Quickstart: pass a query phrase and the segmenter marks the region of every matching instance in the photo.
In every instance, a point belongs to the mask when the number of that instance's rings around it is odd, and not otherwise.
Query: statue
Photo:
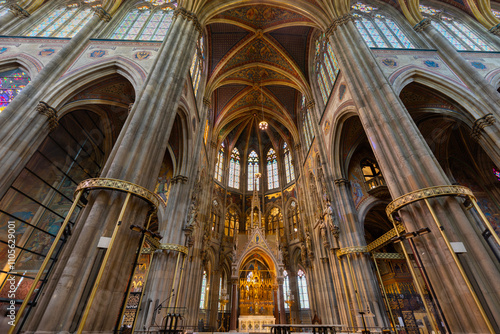
[[[331,248],[330,247],[330,244],[327,237],[327,230],[326,225],[324,221],[325,220],[321,220],[320,225],[320,231],[324,247],[327,249]]]
[[[337,238],[339,237],[339,227],[336,219],[334,215],[330,200],[328,199],[327,198],[326,205],[326,206],[323,212],[323,217],[325,221],[326,222],[327,222],[331,232],[334,237]]]

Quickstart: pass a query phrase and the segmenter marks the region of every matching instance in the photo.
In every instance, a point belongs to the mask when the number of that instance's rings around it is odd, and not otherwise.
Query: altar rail
[[[263,327],[267,327],[271,329],[271,334],[289,334],[292,332],[310,332],[311,329],[313,334],[342,334],[361,333],[365,334],[372,333],[378,333],[389,334],[394,332],[389,329],[380,327],[366,327],[366,331],[362,328],[350,327],[345,325],[341,325],[329,324],[330,325],[310,324],[305,325],[297,324],[278,324],[276,325],[263,325]]]

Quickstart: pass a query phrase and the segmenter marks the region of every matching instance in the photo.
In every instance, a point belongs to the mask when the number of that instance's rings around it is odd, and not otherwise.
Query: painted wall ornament
[[[1,47],[0,50],[0,54],[4,53],[8,51],[8,48],[6,47]]]
[[[103,57],[106,53],[106,51],[104,50],[97,50],[92,52],[91,51],[90,57],[93,58],[99,58]]]
[[[135,59],[141,60],[145,60],[149,58],[151,56],[151,52],[147,51],[140,51],[136,53],[135,54]]]
[[[430,60],[425,60],[424,63],[427,67],[436,68],[440,67],[439,66],[439,64],[434,61]]]
[[[44,49],[39,52],[39,55],[43,57],[50,56],[55,53],[55,49]]]
[[[345,94],[346,88],[346,87],[343,83],[339,88],[339,100],[342,100]]]
[[[397,66],[397,62],[392,59],[388,58],[387,58],[383,60],[382,61],[382,62],[385,66],[390,67],[395,67]]]
[[[487,68],[486,67],[483,63],[479,62],[471,62],[471,65],[476,68],[479,69],[483,70]]]

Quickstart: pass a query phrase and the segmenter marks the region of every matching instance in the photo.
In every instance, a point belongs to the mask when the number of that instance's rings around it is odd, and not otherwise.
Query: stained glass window
[[[256,174],[259,173],[259,159],[257,154],[254,150],[249,154],[248,159],[248,172],[247,170],[248,178],[247,190],[252,191],[254,190],[254,181],[256,185],[256,190],[260,190],[259,189],[260,180],[256,178]]]
[[[298,282],[298,286],[300,302],[300,308],[303,309],[308,309],[310,308],[307,288],[307,283],[305,273],[300,269],[299,269],[297,274]]]
[[[323,102],[326,103],[333,87],[336,78],[339,71],[338,63],[333,52],[333,50],[327,38],[323,34],[316,40],[315,68],[316,78],[320,91]]]
[[[200,309],[205,309],[206,292],[207,288],[207,275],[206,271],[203,271],[202,285],[201,289],[200,304]]]
[[[360,2],[359,2],[351,6],[354,10],[354,17],[356,26],[362,37],[369,47],[386,48],[393,48],[410,49],[415,48],[414,46],[408,38],[401,30],[397,24],[390,18],[380,14],[373,14],[379,9],[374,7],[368,6]]]
[[[205,56],[204,53],[204,42],[203,37],[201,37],[197,44],[197,48],[195,54],[193,58],[192,63],[190,70],[193,86],[194,93],[197,94],[201,76],[203,67],[203,61]]]
[[[237,210],[233,207],[229,207],[228,211],[226,214],[224,233],[225,236],[233,237],[235,234],[235,232],[239,225],[239,215]]]
[[[229,170],[229,177],[228,186],[234,188],[239,189],[240,187],[240,159],[239,152],[237,148],[234,148],[231,154]]]
[[[284,154],[285,169],[286,179],[287,183],[288,183],[292,182],[295,178],[294,172],[294,168],[292,163],[291,154],[288,146],[286,142],[285,142],[283,146]]]
[[[493,167],[493,172],[496,177],[498,180],[499,182],[500,180],[500,172],[498,171],[494,168]]]
[[[277,158],[275,151],[271,148],[268,152],[267,157],[267,163],[268,185],[268,189],[274,189],[279,187],[278,167]]]
[[[133,10],[127,14],[127,15],[115,30],[111,36],[112,39],[136,40],[153,41],[162,41],[166,35],[172,21],[173,10],[170,8],[150,9],[147,5]]]
[[[68,6],[66,7],[61,7],[53,11],[26,34],[27,36],[50,37],[55,37],[68,38],[72,37],[89,21],[93,14],[92,8],[85,6],[86,7],[78,6]]]
[[[286,270],[284,270],[283,273],[284,278],[283,285],[284,292],[285,296],[285,301],[290,300],[291,300],[291,292],[289,283],[289,279],[288,274]],[[288,310],[289,310],[289,304],[287,303],[285,303],[285,309]]]
[[[492,8],[492,12],[494,16],[500,19],[500,11],[494,10]]]
[[[0,73],[0,112],[2,112],[5,108],[19,93],[30,81],[30,78],[27,73],[22,70],[18,68]]]
[[[490,51],[494,51],[493,47],[490,46],[471,29],[458,20],[449,13],[444,14],[444,12],[428,6],[420,5],[420,10],[427,18],[431,19],[431,24],[458,50]]]
[[[6,14],[6,13],[10,10],[2,5],[6,3],[6,0],[2,0],[4,1],[0,1],[0,17]]]
[[[303,125],[302,123],[303,129],[303,133],[305,138],[306,146],[308,150],[310,146],[314,137],[311,120],[310,117],[309,112],[305,109],[303,120]]]
[[[216,168],[215,173],[216,179],[221,182],[222,182],[222,178],[224,158],[224,144],[223,142],[218,153],[217,160]]]
[[[299,214],[298,206],[296,202],[297,201],[292,200],[287,210],[288,224],[289,228],[289,232],[291,235],[291,239],[296,239],[298,236]]]

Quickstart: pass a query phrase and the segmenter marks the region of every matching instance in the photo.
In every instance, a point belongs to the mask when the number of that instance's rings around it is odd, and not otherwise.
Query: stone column
[[[47,64],[0,114],[0,124],[2,124],[2,132],[0,132],[0,154],[2,161],[0,172],[3,176],[0,181],[0,198],[2,197],[40,144],[50,131],[49,123],[46,116],[38,111],[37,106],[50,91],[54,85],[82,51],[91,37],[103,27],[102,21],[110,21],[110,15],[101,8],[97,8],[93,17],[89,21],[63,48],[52,57],[51,61]]]
[[[349,319],[342,319],[342,323],[348,323],[353,319],[356,326],[362,327],[362,320],[359,316],[359,311],[370,312],[370,316],[365,316],[367,326],[375,326],[384,327],[389,326],[389,322],[384,307],[382,298],[375,275],[371,269],[370,259],[366,253],[366,241],[364,235],[364,227],[357,218],[357,212],[354,205],[348,180],[344,179],[335,180],[336,192],[336,198],[339,202],[339,211],[341,231],[339,243],[341,248],[358,248],[359,250],[355,253],[342,255],[339,270],[344,270],[341,274],[345,279],[345,284],[348,286],[343,289],[346,294],[346,298],[341,298],[349,302],[350,309],[341,313],[343,317],[349,316]]]
[[[479,110],[473,110],[472,113],[477,113],[476,120],[491,114],[495,115],[491,119],[490,127],[486,129],[483,128],[485,136],[480,141],[481,145],[500,169],[500,148],[498,144],[500,141],[500,123],[498,118],[500,117],[500,96],[495,88],[473,67],[469,61],[464,58],[463,54],[458,52],[454,46],[432,25],[430,20],[426,18],[415,27],[416,31],[421,33],[426,40],[437,50],[441,57],[447,64],[467,86],[484,107]]]
[[[290,270],[288,272],[290,291],[291,295],[293,295],[294,301],[291,305],[290,312],[290,318],[291,316],[290,322],[293,323],[299,324],[301,323],[300,312],[300,298],[298,290],[297,276],[297,272],[294,270],[295,271]]]
[[[274,307],[275,324],[280,324],[280,316],[279,307],[278,292],[278,288],[277,286],[273,286]]]
[[[332,24],[330,40],[336,51],[339,63],[348,83],[363,126],[393,198],[427,187],[451,184],[439,165],[408,112],[384,75],[373,55],[366,45],[353,23],[351,15],[346,15]],[[472,333],[485,333],[488,329],[472,297],[436,226],[428,209],[420,203],[411,204],[411,209],[401,210],[407,231],[414,231],[423,227],[429,227],[433,232],[416,241],[418,249],[423,252],[421,256],[444,312],[452,331]],[[485,243],[474,230],[472,222],[468,220],[459,202],[455,198],[446,197],[430,201],[448,236],[454,241],[463,241],[468,252],[461,258],[469,265],[485,301],[484,305],[492,311],[493,316],[500,323],[500,291],[492,282],[500,282],[500,277],[496,261]],[[353,214],[345,211],[343,219],[349,222],[344,216]]]
[[[232,284],[231,305],[231,310],[230,327],[230,331],[236,331],[237,327],[238,315],[238,294],[237,296],[238,290],[238,277],[232,277]]]
[[[279,319],[279,323],[282,324],[287,324],[286,317],[285,309],[284,296],[283,281],[283,277],[279,277],[278,279],[277,277],[278,285],[278,289],[279,309],[279,315],[280,315]]]
[[[103,171],[101,176],[129,181],[149,189],[154,189],[175,117],[178,105],[201,28],[194,14],[182,8],[177,8],[173,21],[145,84],[129,115]],[[71,321],[78,318],[77,309],[81,303],[85,304],[84,287],[88,284],[89,274],[97,255],[96,245],[101,235],[109,236],[118,215],[123,195],[116,192],[99,191],[92,193],[77,225],[78,234],[73,236],[61,262],[61,275],[54,279],[53,288],[39,308],[51,311],[43,313],[35,328],[39,331],[68,331],[71,327]],[[144,220],[148,205],[140,199],[133,199],[125,215],[105,272],[97,293],[99,298],[95,300],[86,323],[84,330],[91,332],[96,331],[109,332],[113,330],[119,313],[124,291],[131,273],[131,265],[125,265],[133,261],[136,248],[130,245],[137,245],[139,236],[134,237],[129,229],[130,224],[137,224]],[[171,240],[164,237],[163,242]],[[166,261],[168,266],[173,261]],[[178,233],[182,234],[180,227]]]
[[[30,15],[28,11],[27,11],[19,5],[14,3],[8,3],[4,5],[10,11],[0,17],[0,34],[3,35],[7,34],[12,26],[16,20],[16,18],[23,19],[28,18]]]

